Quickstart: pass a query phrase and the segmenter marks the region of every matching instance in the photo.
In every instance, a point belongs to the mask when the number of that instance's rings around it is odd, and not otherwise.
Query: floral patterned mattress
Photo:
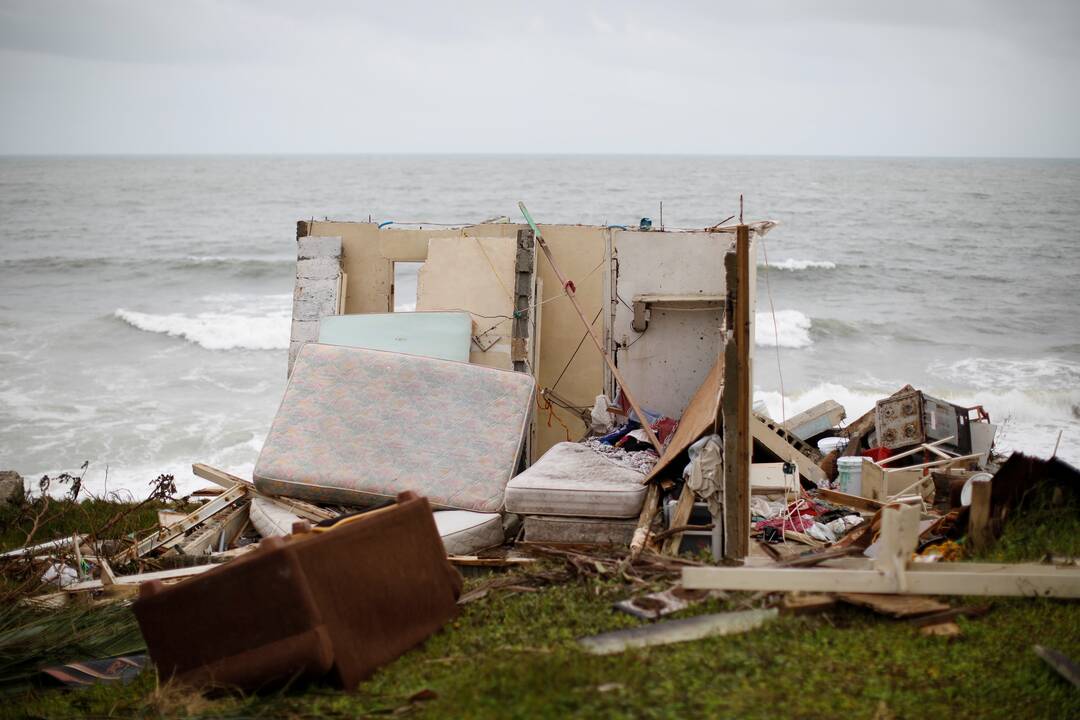
[[[390,352],[308,343],[299,351],[287,389],[255,467],[253,480],[260,491],[314,502],[365,506],[410,490],[428,498],[434,507],[496,513],[503,508],[505,485],[512,476],[522,449],[533,403],[535,384],[530,375],[464,363]]]

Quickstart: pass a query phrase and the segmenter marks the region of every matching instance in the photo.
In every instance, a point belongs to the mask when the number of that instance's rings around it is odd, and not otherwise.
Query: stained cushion
[[[409,490],[426,497],[435,508],[496,512],[502,508],[504,488],[513,473],[523,444],[533,402],[535,380],[528,374],[399,353],[308,343],[298,354],[287,389],[254,469],[254,482],[260,492],[299,498],[318,503],[366,506]]]
[[[506,487],[506,507],[508,511],[526,515],[553,515],[581,517],[628,518],[639,514],[646,490],[643,474],[615,463],[581,444],[564,442],[554,446],[529,468],[511,480]]]

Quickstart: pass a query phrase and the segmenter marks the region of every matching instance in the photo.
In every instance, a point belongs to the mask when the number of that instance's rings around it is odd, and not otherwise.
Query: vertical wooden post
[[[750,418],[752,407],[752,364],[754,284],[752,273],[757,269],[753,264],[749,226],[739,225],[736,229],[736,251],[733,258],[729,252],[725,262],[729,303],[728,330],[726,334],[724,395],[721,405],[725,448],[724,479],[723,556],[726,560],[742,560],[749,552],[750,486],[750,468],[753,442]]]

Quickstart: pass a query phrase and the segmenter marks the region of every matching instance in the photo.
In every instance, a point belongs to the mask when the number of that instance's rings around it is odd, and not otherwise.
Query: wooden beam
[[[896,577],[873,570],[765,568],[687,567],[683,569],[682,584],[689,589],[708,589],[762,591],[847,592],[942,595],[1002,596],[1080,598],[1080,569],[1037,565],[1019,565],[1003,570],[999,568],[985,569],[976,563],[945,563],[941,565],[954,565],[956,569],[927,570],[931,563],[911,565],[906,572],[906,588],[900,589]]]
[[[736,228],[735,257],[729,253],[725,259],[727,287],[729,292],[728,331],[726,335],[724,397],[722,402],[725,454],[724,471],[724,513],[722,529],[722,553],[726,560],[741,560],[749,554],[749,537],[750,467],[753,447],[752,420],[752,397],[753,289],[752,245],[748,226],[740,225]]]

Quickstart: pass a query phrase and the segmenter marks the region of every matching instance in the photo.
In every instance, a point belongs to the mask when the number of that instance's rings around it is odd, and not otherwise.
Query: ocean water
[[[743,192],[746,218],[779,221],[760,249],[755,391],[774,417],[793,414],[829,397],[843,404],[852,419],[907,382],[958,404],[982,404],[1002,427],[998,446],[1049,456],[1061,431],[1059,456],[1080,465],[1080,161],[1012,160],[671,157],[440,157],[0,158],[0,468],[17,470],[31,480],[90,463],[84,479],[89,490],[142,495],[158,473],[173,473],[182,489],[203,485],[190,475],[191,462],[208,462],[242,475],[250,472],[284,389],[297,219],[313,218],[468,223],[504,214],[517,221],[516,202],[523,199],[542,222],[635,224],[644,215],[673,228],[712,225],[736,213]]]

